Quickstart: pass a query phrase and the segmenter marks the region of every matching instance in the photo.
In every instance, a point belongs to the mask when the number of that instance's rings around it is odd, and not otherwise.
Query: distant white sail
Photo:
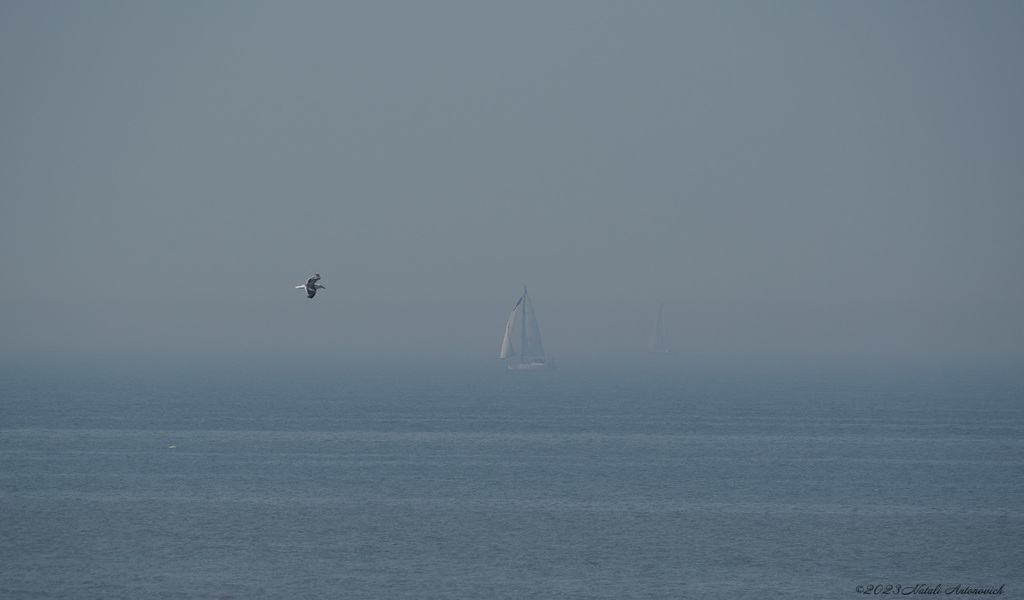
[[[535,314],[532,303],[524,287],[523,304],[523,327],[521,353],[525,357],[531,358],[544,357],[545,355],[538,323]]]
[[[659,304],[658,312],[648,344],[648,349],[650,353],[667,354],[671,353],[664,327],[663,318],[663,313],[664,303]]]
[[[540,330],[534,311],[532,303],[524,286],[524,292],[517,302],[511,313],[507,323],[500,354],[500,358],[505,360],[510,370],[535,369],[553,369],[553,362],[545,353],[541,339]],[[519,347],[518,356],[514,346],[517,342]]]
[[[512,346],[511,339],[514,323],[519,309],[522,304],[522,297],[513,309],[508,320],[500,355],[500,359],[507,359],[516,356],[516,354]]]

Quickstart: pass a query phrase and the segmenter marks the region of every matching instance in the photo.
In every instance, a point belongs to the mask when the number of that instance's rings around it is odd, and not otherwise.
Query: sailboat
[[[500,358],[505,361],[509,370],[549,370],[554,368],[554,364],[550,357],[544,352],[539,329],[531,301],[524,285],[524,292],[517,302],[511,313],[507,323],[500,354]],[[517,354],[514,344],[518,344],[519,349]]]
[[[648,342],[648,350],[650,354],[670,354],[673,352],[670,348],[668,343],[663,321],[663,313],[664,303],[660,303],[657,316],[654,323],[653,330]]]

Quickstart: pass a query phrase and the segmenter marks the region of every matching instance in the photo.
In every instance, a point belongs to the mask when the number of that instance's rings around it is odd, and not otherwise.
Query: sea
[[[866,596],[1024,598],[1024,371],[1011,365],[740,363],[660,357],[567,361],[551,372],[509,372],[489,361],[321,361],[316,364],[115,361],[80,364],[10,364],[0,367],[0,599],[497,599],[858,598]]]

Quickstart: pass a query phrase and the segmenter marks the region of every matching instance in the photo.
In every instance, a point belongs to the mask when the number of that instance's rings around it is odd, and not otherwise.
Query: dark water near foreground
[[[54,371],[9,368],[0,373],[0,598],[397,598],[859,598],[874,585],[940,590],[1003,588],[1002,598],[1024,598],[1024,377],[1019,372],[960,369],[791,369],[693,368],[637,364],[627,367],[567,369],[551,373],[505,373],[489,366],[357,368],[330,371],[297,369],[105,368]]]

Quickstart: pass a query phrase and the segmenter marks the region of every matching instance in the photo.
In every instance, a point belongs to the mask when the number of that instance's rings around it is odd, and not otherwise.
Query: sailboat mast
[[[525,284],[524,286],[524,293],[521,299],[521,310],[522,314],[521,325],[521,341],[519,357],[520,359],[520,363],[526,363],[527,361],[525,356],[527,333],[527,292]]]

